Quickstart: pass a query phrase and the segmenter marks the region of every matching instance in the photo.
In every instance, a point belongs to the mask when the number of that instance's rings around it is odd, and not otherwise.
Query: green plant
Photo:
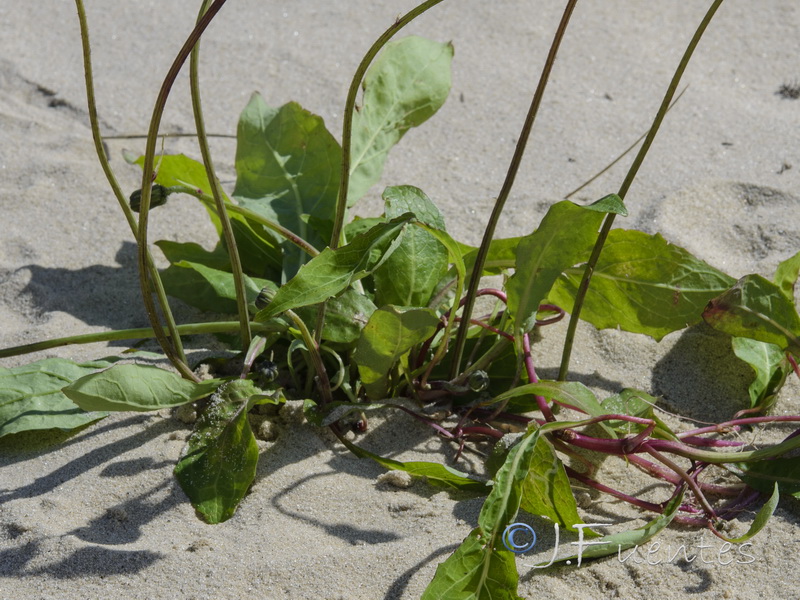
[[[223,3],[204,4],[199,24],[170,72],[158,100],[145,156],[133,159],[143,166],[143,188],[130,199],[139,213],[138,222],[118,188],[117,195],[139,243],[141,284],[153,325],[151,332],[114,332],[115,337],[155,336],[180,376],[156,367],[54,361],[6,372],[1,434],[40,428],[80,426],[111,410],[148,410],[197,402],[201,415],[175,474],[197,510],[211,523],[229,519],[250,485],[258,456],[246,414],[258,405],[305,398],[308,419],[333,430],[354,453],[441,484],[488,495],[478,526],[450,561],[443,564],[426,596],[516,594],[516,566],[501,536],[521,508],[574,530],[580,523],[567,476],[599,489],[589,464],[583,472],[564,466],[557,452],[571,456],[580,448],[621,456],[674,486],[674,494],[659,505],[607,490],[641,508],[661,513],[652,526],[594,546],[594,557],[646,539],[675,519],[717,529],[718,522],[755,500],[754,490],[772,494],[747,536],[755,534],[775,507],[779,492],[797,494],[796,459],[782,457],[800,443],[795,436],[766,450],[726,452],[714,450],[739,443],[705,436],[723,429],[799,417],[763,417],[799,351],[800,322],[790,294],[800,268],[800,255],[783,264],[772,282],[753,275],[737,282],[656,236],[610,228],[617,214],[627,214],[623,201],[675,91],[681,73],[710,16],[703,23],[677,73],[646,141],[619,191],[589,206],[557,202],[530,236],[507,240],[494,239],[494,227],[508,195],[574,1],[569,4],[480,249],[461,246],[446,233],[440,212],[418,188],[388,187],[384,218],[347,221],[347,211],[379,176],[384,156],[408,127],[420,124],[440,106],[447,93],[451,47],[415,38],[385,44],[400,27],[439,2],[426,2],[382,36],[366,56],[350,87],[341,149],[317,117],[292,104],[272,110],[256,95],[241,116],[234,203],[220,190],[204,138],[196,71],[193,67],[192,85],[203,164],[184,157],[155,157],[159,114],[182,61],[191,53],[196,67],[199,34]],[[753,412],[712,428],[676,433],[658,418],[648,395],[628,389],[601,402],[578,382],[539,382],[530,355],[531,331],[563,316],[566,311],[599,327],[617,327],[658,338],[702,319],[733,336],[735,348],[758,372],[751,390]],[[363,430],[370,410],[404,410],[462,448],[468,439],[503,439],[495,423],[509,420],[522,428],[514,446],[500,445],[489,466],[493,486],[435,463],[404,463],[374,456],[343,437],[348,424]],[[158,275],[148,254],[147,217],[150,209],[178,192],[201,200],[220,232],[220,245],[211,253],[194,244],[157,243],[172,265]],[[210,331],[238,334],[241,366],[202,382],[186,361],[179,336]],[[165,299],[167,293],[211,312],[239,315],[236,321],[175,326]],[[720,488],[703,483],[700,474],[721,464],[751,487]],[[490,315],[472,318],[474,300],[482,295],[498,300]],[[482,275],[507,275],[503,289],[478,289]],[[574,325],[569,331],[559,380],[567,380]],[[718,507],[713,498],[731,492],[741,495],[731,506]],[[434,406],[455,419],[442,422],[421,409]],[[557,406],[573,410],[570,421],[557,418]],[[545,480],[533,465],[546,465],[555,476]],[[354,108],[362,78],[366,86],[360,110]],[[111,339],[111,335],[94,335],[77,341]],[[676,457],[689,458],[690,467],[681,467]],[[19,393],[24,384],[35,394]]]

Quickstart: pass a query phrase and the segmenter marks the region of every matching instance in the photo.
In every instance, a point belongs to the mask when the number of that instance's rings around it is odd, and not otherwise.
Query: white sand
[[[482,501],[449,495],[419,482],[404,490],[377,481],[384,469],[356,457],[285,410],[276,442],[264,443],[257,479],[234,519],[214,527],[199,522],[171,473],[189,429],[167,416],[122,414],[107,419],[54,447],[42,447],[39,433],[0,441],[0,598],[10,600],[100,598],[304,598],[387,599],[419,597],[437,567],[475,525]],[[16,3],[0,4],[0,209],[0,347],[58,336],[147,324],[139,302],[132,238],[98,167],[88,128],[77,21],[72,3]],[[800,6],[789,0],[756,3],[728,0],[707,33],[684,80],[690,88],[672,111],[627,199],[632,214],[622,225],[657,232],[736,277],[757,271],[770,276],[776,265],[800,248],[800,102],[775,95],[781,84],[800,80]],[[585,0],[578,5],[501,228],[502,236],[528,234],[549,205],[601,168],[648,127],[671,75],[707,3],[675,1],[637,2]],[[408,134],[389,159],[384,184],[417,184],[439,203],[456,238],[476,244],[500,184],[563,3],[559,2],[445,2],[407,30],[456,44],[452,98],[430,123]],[[258,89],[273,106],[293,99],[322,116],[337,138],[348,79],[370,43],[413,1],[238,1],[225,6],[204,41],[202,76],[209,131],[230,134],[250,93]],[[717,554],[723,544],[708,534],[674,526],[660,538],[663,548],[685,544],[691,557],[704,541],[711,548],[692,563],[650,564],[612,558],[586,566],[536,573],[520,558],[521,595],[528,598],[729,598],[796,597],[798,503],[785,498],[767,528],[745,551]],[[699,326],[658,343],[642,337],[581,327],[573,375],[603,395],[633,386],[661,397],[668,408],[702,420],[728,417],[745,403],[747,367],[729,359],[726,340]],[[158,2],[88,3],[98,102],[105,134],[145,133],[160,82],[194,20],[194,3],[164,0]],[[377,421],[358,443],[391,457],[445,460],[453,451],[405,418]],[[213,242],[213,230],[189,199],[154,212],[150,238]],[[164,116],[163,131],[194,129],[183,75]],[[586,520],[620,523],[639,514],[616,502],[586,497]],[[139,172],[121,161],[122,149],[143,150],[143,140],[109,141],[113,165],[128,192],[138,187]],[[533,351],[546,377],[557,366],[564,327],[557,325]],[[48,356],[99,358],[122,350],[95,345],[2,360],[4,368]],[[609,460],[608,482],[634,494],[649,482],[620,462]],[[621,164],[578,196],[589,199],[616,191],[626,168]],[[214,142],[221,178],[232,184],[234,140]],[[800,387],[793,380],[783,392],[779,412],[800,413]],[[189,140],[170,140],[165,149],[199,155]],[[553,542],[541,524],[541,559],[547,559]],[[759,442],[786,434],[785,428],[749,434]],[[378,186],[361,210],[380,211]],[[744,533],[749,516],[731,527]]]

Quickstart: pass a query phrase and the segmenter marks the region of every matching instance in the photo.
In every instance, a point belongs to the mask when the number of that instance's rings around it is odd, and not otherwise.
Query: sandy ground
[[[287,409],[282,412],[277,440],[263,444],[257,481],[234,519],[216,527],[200,523],[171,474],[188,427],[166,415],[120,414],[47,448],[48,435],[22,435],[0,440],[0,599],[9,600],[100,598],[398,599],[419,597],[437,567],[474,526],[482,501],[448,494],[420,482],[402,489],[377,481],[383,469],[356,458]],[[134,244],[95,158],[87,118],[77,21],[72,4],[13,2],[0,4],[0,347],[69,334],[146,325],[136,282]],[[728,0],[719,11],[684,78],[689,89],[668,118],[627,199],[632,213],[623,226],[655,231],[736,277],[756,271],[770,276],[778,263],[800,249],[800,102],[776,95],[781,85],[800,81],[800,6],[790,0]],[[530,232],[547,207],[597,171],[646,130],[682,51],[706,8],[706,2],[585,0],[577,8],[501,228],[503,237]],[[555,2],[467,1],[443,3],[407,30],[456,45],[452,98],[430,123],[406,136],[388,161],[384,184],[417,184],[439,203],[455,238],[476,244],[500,184],[563,3]],[[322,116],[337,138],[348,80],[366,48],[412,1],[240,0],[226,5],[204,41],[202,74],[209,131],[230,135],[250,94],[258,89],[273,106],[293,99]],[[661,554],[537,572],[529,567],[535,557],[520,558],[521,595],[527,598],[763,598],[796,598],[799,504],[788,498],[753,545],[720,553],[722,542],[702,532],[674,526],[661,537]],[[658,396],[669,409],[700,421],[727,417],[745,404],[748,368],[731,357],[726,341],[700,325],[656,343],[639,336],[581,328],[573,375],[603,395],[634,386]],[[195,2],[138,0],[121,3],[88,2],[99,110],[106,135],[145,133],[160,80],[194,21]],[[453,451],[403,418],[375,422],[360,444],[391,457],[445,460]],[[187,199],[154,213],[150,238],[213,242],[213,231],[196,206]],[[584,515],[618,531],[638,515],[616,502],[583,494]],[[165,115],[162,131],[192,131],[186,76],[180,78]],[[138,187],[139,172],[122,161],[122,150],[142,151],[143,140],[108,141],[112,162],[127,191]],[[123,347],[94,345],[2,360],[4,368],[47,356],[95,358],[118,353]],[[553,376],[565,327],[555,326],[534,350],[544,376]],[[608,480],[631,493],[653,493],[634,470],[608,460]],[[234,141],[220,138],[213,144],[222,180],[232,186]],[[626,168],[620,165],[579,195],[585,200],[616,191]],[[800,413],[800,386],[793,382],[783,392],[778,412]],[[665,560],[664,548],[683,544],[696,561]],[[555,540],[539,521],[541,558],[548,558]],[[172,139],[165,150],[199,155],[190,141]],[[774,428],[747,434],[758,442],[787,433]],[[379,185],[360,210],[378,212]],[[731,531],[744,532],[751,516],[744,515]],[[178,318],[192,318],[191,310],[178,308]]]

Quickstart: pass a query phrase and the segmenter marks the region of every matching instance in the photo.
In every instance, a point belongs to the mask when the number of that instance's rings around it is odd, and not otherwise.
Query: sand
[[[33,434],[0,439],[0,598],[7,600],[102,598],[418,599],[439,564],[474,527],[482,501],[442,491],[419,481],[402,488],[380,479],[384,469],[352,456],[329,436],[301,422],[295,406],[285,408],[276,422],[276,440],[264,442],[256,481],[233,520],[213,527],[198,520],[171,473],[190,428],[164,413],[115,415],[71,437]],[[147,325],[139,300],[133,239],[96,162],[88,124],[77,23],[72,4],[7,2],[0,7],[0,347],[71,334]],[[684,78],[688,90],[669,116],[627,199],[632,214],[621,225],[661,234],[735,277],[755,271],[770,276],[779,262],[800,250],[800,102],[775,93],[800,79],[800,6],[789,0],[756,3],[728,0],[719,11]],[[499,233],[503,236],[528,234],[549,206],[600,169],[646,130],[706,3],[585,1],[577,7]],[[452,98],[432,121],[407,135],[389,159],[382,184],[416,184],[440,205],[453,236],[476,245],[501,182],[563,4],[559,2],[477,2],[442,3],[407,30],[456,45]],[[276,106],[293,99],[320,115],[337,138],[348,80],[366,48],[412,1],[239,1],[225,6],[203,42],[201,72],[208,131],[233,135],[239,112],[255,89]],[[672,526],[654,551],[541,573],[531,568],[537,556],[519,558],[520,594],[527,598],[729,598],[796,598],[798,503],[789,497],[751,546],[723,549],[721,541],[701,531]],[[748,367],[731,359],[726,339],[699,325],[663,339],[580,328],[572,375],[603,396],[632,386],[658,396],[665,409],[705,421],[728,417],[745,404]],[[106,135],[144,134],[161,79],[194,22],[194,2],[88,3],[99,113]],[[399,459],[448,460],[454,450],[405,418],[376,419],[358,443],[376,452]],[[195,204],[186,198],[154,213],[149,237],[213,244],[213,230]],[[615,501],[581,493],[582,515],[614,532],[647,518]],[[54,350],[0,361],[7,368],[51,355],[89,360],[119,353],[125,346],[100,344]],[[186,76],[180,76],[161,131],[193,131]],[[122,150],[143,151],[143,139],[109,140],[111,162],[127,192],[139,187],[139,172],[122,160]],[[565,327],[550,327],[533,352],[544,377],[555,375]],[[630,493],[658,493],[634,469],[609,459],[607,480]],[[235,141],[215,139],[215,161],[225,186],[233,185]],[[616,191],[627,168],[622,163],[577,196],[584,201]],[[792,380],[782,392],[778,413],[800,413],[800,387]],[[545,522],[532,520],[541,536],[539,560],[548,560],[555,539]],[[774,427],[745,434],[757,443],[781,438],[788,430]],[[165,150],[199,156],[190,139],[169,139]],[[380,185],[359,208],[364,215],[378,213]],[[731,533],[743,533],[753,517],[749,513],[732,524]],[[668,558],[683,544],[693,562]],[[200,356],[208,339],[190,344],[192,356]],[[179,320],[194,318],[190,308],[177,307]],[[478,468],[470,456],[460,469]]]

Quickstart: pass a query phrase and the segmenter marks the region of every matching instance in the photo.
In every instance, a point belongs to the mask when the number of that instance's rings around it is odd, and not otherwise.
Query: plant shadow
[[[753,377],[753,370],[733,353],[730,336],[701,323],[685,330],[675,344],[655,365],[652,376],[652,386],[654,394],[660,397],[659,404],[666,409],[685,417],[706,422],[720,422],[730,419],[736,412],[749,407],[748,387]]]

